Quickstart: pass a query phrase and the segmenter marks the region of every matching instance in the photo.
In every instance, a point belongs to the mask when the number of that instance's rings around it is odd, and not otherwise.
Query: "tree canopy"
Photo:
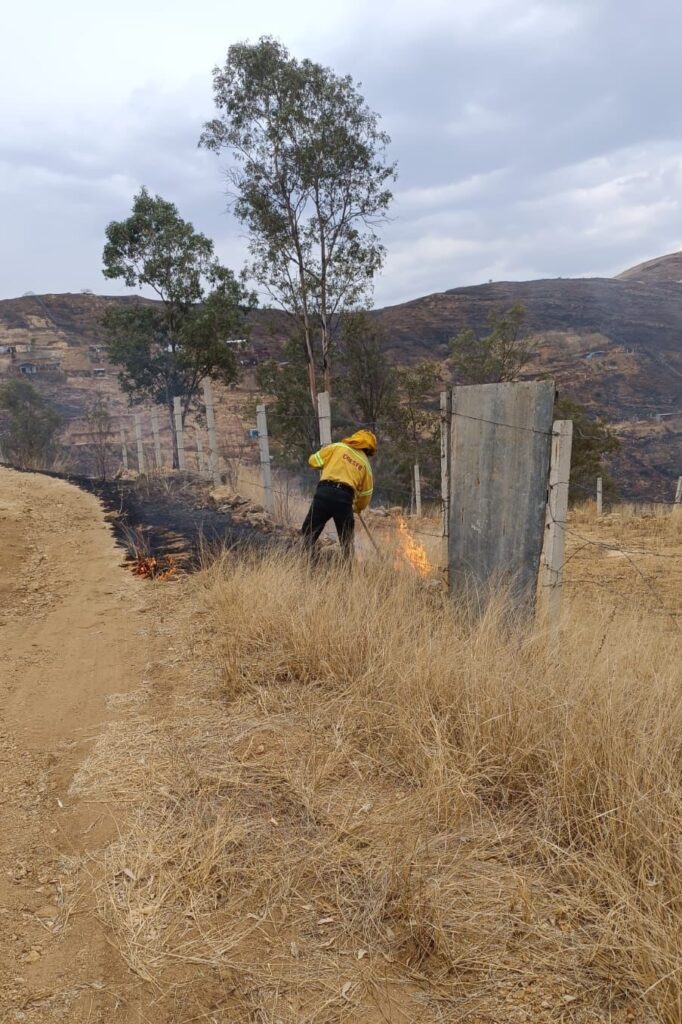
[[[147,400],[167,406],[172,425],[173,398],[181,397],[184,416],[194,400],[205,377],[228,385],[238,379],[239,368],[233,341],[246,336],[245,312],[255,302],[229,269],[221,265],[215,255],[213,242],[180,217],[176,205],[143,189],[134,197],[132,213],[126,220],[109,223],[103,257],[105,278],[123,280],[128,287],[150,288],[160,300],[160,305],[142,300],[128,304],[112,304],[103,317],[108,357],[120,367],[119,381],[132,400]]]
[[[297,61],[280,42],[263,36],[256,44],[241,43],[230,46],[224,67],[214,69],[214,95],[218,116],[206,124],[199,143],[216,152],[227,150],[234,159],[227,173],[234,212],[248,230],[250,258],[248,273],[296,322],[295,333],[300,337],[313,408],[316,403],[318,364],[328,391],[332,384],[331,357],[332,341],[341,313],[366,301],[385,254],[377,232],[393,197],[388,184],[395,176],[395,165],[385,161],[385,152],[390,140],[350,76],[339,76],[330,69],[310,60]]]
[[[375,463],[379,494],[390,500],[404,500],[412,485],[414,463],[419,462],[424,474],[424,495],[439,493],[439,416],[437,399],[439,368],[434,362],[423,362],[411,367],[394,366],[386,354],[387,338],[381,326],[364,311],[343,318],[338,355],[334,369],[333,413],[334,435],[337,439],[361,426],[371,428],[379,437],[379,447]],[[285,346],[283,361],[268,360],[257,369],[257,383],[263,394],[269,397],[268,419],[273,439],[273,451],[287,465],[300,469],[317,445],[317,417],[309,402],[305,402],[306,380],[301,371],[304,363],[301,346],[293,339]]]
[[[395,402],[396,382],[396,371],[386,357],[386,334],[384,328],[365,311],[356,311],[345,316],[343,320],[337,360],[339,371],[335,385],[335,392],[342,404],[358,422],[374,431],[380,422],[386,409]]]
[[[5,413],[1,441],[5,457],[20,467],[37,469],[46,468],[52,464],[57,450],[56,439],[63,422],[61,416],[30,382],[22,380],[9,380],[0,387],[0,410]]]
[[[578,402],[566,397],[560,397],[555,404],[554,418],[573,421],[573,433],[569,490],[569,499],[572,503],[594,496],[597,476],[602,476],[604,491],[607,496],[613,497],[616,491],[614,482],[605,465],[604,458],[620,449],[620,442],[607,422],[602,418],[590,416],[586,407]]]
[[[456,380],[463,384],[482,384],[516,380],[521,371],[531,358],[531,349],[523,333],[525,310],[522,304],[517,303],[504,313],[492,313],[488,320],[488,332],[481,337],[469,326],[450,341],[450,363]]]

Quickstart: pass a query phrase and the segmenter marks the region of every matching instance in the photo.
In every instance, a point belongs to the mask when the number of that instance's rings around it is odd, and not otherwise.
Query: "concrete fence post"
[[[450,498],[450,487],[449,483],[450,475],[450,424],[451,410],[450,391],[440,393],[440,453],[441,475],[442,525],[443,546],[442,557],[443,566],[447,567],[448,563],[449,506]]]
[[[682,475],[678,477],[673,507],[673,514],[682,514]]]
[[[328,392],[322,392],[317,395],[318,409],[318,417],[320,440],[321,447],[332,444],[330,397]]]
[[[128,471],[129,467],[128,458],[128,454],[126,436],[125,428],[121,425],[120,432],[121,448],[122,460],[122,464],[124,471]]]
[[[211,384],[210,380],[205,379],[202,386],[206,413],[209,447],[209,473],[213,481],[214,487],[219,487],[221,483],[220,475],[218,469],[218,455],[215,422],[214,408]]]
[[[421,518],[422,512],[421,489],[420,472],[419,463],[415,463],[414,468],[414,484],[415,506],[415,510],[417,518]]]
[[[137,452],[138,470],[139,474],[143,474],[145,471],[144,450],[143,446],[140,414],[136,413],[134,416],[135,436],[136,436]]]
[[[271,516],[274,511],[274,507],[272,487],[271,468],[266,411],[266,406],[260,403],[257,407],[257,423],[260,458],[261,475],[264,497],[263,505]]]
[[[159,470],[162,468],[162,461],[159,426],[158,410],[155,406],[151,412],[151,419],[154,448],[156,469]]]
[[[450,449],[449,514],[449,582],[451,593],[473,611],[482,610],[503,585],[520,615],[530,617],[535,610],[541,554],[544,541],[555,391],[553,380],[526,382],[509,382],[455,387],[452,392]]]
[[[559,627],[567,519],[573,424],[569,419],[553,423],[548,495],[544,546],[542,559],[543,571],[540,576],[541,590],[540,603],[546,615],[549,630],[553,636],[557,635]]]
[[[602,514],[603,508],[603,493],[602,476],[597,477],[596,494],[596,499],[597,515],[599,518]]]
[[[175,434],[176,440],[178,463],[178,470],[186,470],[186,461],[184,445],[181,398],[176,395],[173,400]]]

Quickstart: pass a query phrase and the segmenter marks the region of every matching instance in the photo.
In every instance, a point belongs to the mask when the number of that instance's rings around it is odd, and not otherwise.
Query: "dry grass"
[[[311,575],[295,557],[233,562],[226,556],[183,585],[185,624],[172,708],[164,696],[164,714],[130,717],[103,738],[76,784],[81,790],[129,809],[119,841],[105,852],[99,892],[101,912],[132,967],[182,1007],[176,1019],[290,1024],[348,1022],[680,1021],[682,1017],[682,845],[680,841],[682,742],[682,671],[679,630],[670,619],[610,600],[608,588],[573,588],[559,648],[531,632],[510,632],[502,602],[473,626],[441,595],[411,576],[367,563],[351,578],[332,570]],[[636,538],[625,519],[596,526],[577,517],[574,529],[630,546]],[[662,544],[679,542],[678,528],[655,522]]]

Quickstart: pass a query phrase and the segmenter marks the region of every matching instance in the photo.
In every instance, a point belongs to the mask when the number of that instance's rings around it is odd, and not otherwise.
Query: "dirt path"
[[[62,481],[0,469],[0,1021],[53,1022],[144,1021],[139,981],[124,966],[99,925],[82,879],[89,852],[100,848],[115,832],[115,819],[109,808],[76,800],[69,792],[70,781],[100,732],[117,717],[115,695],[139,688],[155,648],[149,625],[154,619],[154,590],[120,568],[121,559],[97,499]]]

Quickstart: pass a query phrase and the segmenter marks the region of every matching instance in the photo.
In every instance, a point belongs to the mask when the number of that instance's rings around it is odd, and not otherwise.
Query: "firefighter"
[[[321,477],[301,531],[305,546],[312,553],[323,528],[330,519],[334,520],[344,558],[350,561],[353,552],[354,512],[360,512],[370,504],[373,490],[373,476],[369,459],[376,455],[377,441],[372,431],[361,429],[340,442],[327,445],[309,457],[308,463],[312,468],[321,470]]]

